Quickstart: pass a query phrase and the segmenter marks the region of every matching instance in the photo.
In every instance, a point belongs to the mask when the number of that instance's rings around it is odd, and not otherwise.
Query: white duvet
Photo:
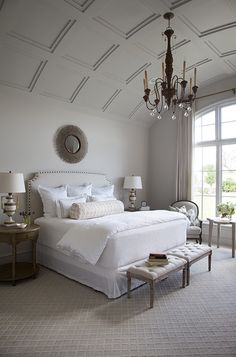
[[[167,222],[179,220],[186,220],[186,226],[187,224],[186,217],[180,213],[161,210],[155,210],[155,211],[124,213],[107,216],[79,222],[79,224],[68,230],[62,238],[57,244],[57,248],[67,255],[76,256],[94,265],[96,264],[107,244],[109,238],[117,233],[125,231]]]

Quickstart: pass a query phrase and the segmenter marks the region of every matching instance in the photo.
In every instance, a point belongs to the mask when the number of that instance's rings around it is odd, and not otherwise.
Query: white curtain
[[[177,156],[176,179],[176,200],[191,200],[191,188],[192,154],[192,123],[194,119],[194,114],[193,112],[187,117],[184,116],[184,112],[181,110],[179,110],[177,121],[178,121],[177,126]]]

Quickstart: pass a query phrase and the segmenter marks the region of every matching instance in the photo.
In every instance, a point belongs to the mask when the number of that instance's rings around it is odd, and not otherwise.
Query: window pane
[[[225,107],[221,108],[221,133],[222,139],[232,138],[235,137],[236,127],[236,105],[232,105]]]
[[[202,141],[208,141],[215,140],[215,125],[209,125],[205,126],[202,126]]]
[[[228,106],[221,108],[221,119],[222,123],[232,121],[236,121],[236,105],[232,105]]]
[[[236,170],[236,144],[232,145],[223,145],[222,148],[222,170]],[[236,136],[236,131],[235,134]]]
[[[198,143],[202,141],[210,141],[215,140],[215,111],[213,111],[195,119],[195,136],[194,138],[196,143]]]
[[[203,172],[203,193],[206,195],[215,195],[216,193],[216,172],[214,171]]]
[[[195,148],[194,152],[193,153],[193,159],[194,167],[194,171],[198,171],[202,170],[202,150],[204,149],[200,148]]]
[[[209,217],[214,217],[216,214],[216,200],[215,196],[208,195],[210,196],[203,196],[203,208],[202,219],[205,219]]]
[[[216,124],[215,123],[215,111],[212,111],[202,116],[202,125]]]
[[[203,147],[202,150],[203,150],[202,152],[203,170],[204,171],[215,171],[216,167],[216,147],[214,146],[210,146],[212,147]]]
[[[236,121],[233,122],[223,123],[222,122],[221,131],[221,135],[222,139],[226,139],[235,137],[236,129]]]
[[[192,180],[193,190],[193,194],[196,195],[202,194],[202,172],[194,172],[193,175]]]

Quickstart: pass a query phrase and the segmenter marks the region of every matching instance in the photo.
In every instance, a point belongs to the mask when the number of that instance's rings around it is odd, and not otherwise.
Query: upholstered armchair
[[[194,239],[201,244],[202,242],[202,222],[199,218],[199,209],[198,205],[194,202],[189,200],[180,200],[174,202],[170,205],[170,209],[185,214],[189,220],[189,225],[187,229],[187,239]]]

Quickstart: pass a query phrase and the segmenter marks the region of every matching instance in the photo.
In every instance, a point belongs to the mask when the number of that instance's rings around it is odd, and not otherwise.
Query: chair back
[[[195,215],[194,219],[195,218],[198,218],[199,213],[199,209],[198,205],[194,202],[189,200],[181,200],[173,202],[170,206],[180,208],[180,207],[185,206],[187,211],[191,209],[194,211]]]

